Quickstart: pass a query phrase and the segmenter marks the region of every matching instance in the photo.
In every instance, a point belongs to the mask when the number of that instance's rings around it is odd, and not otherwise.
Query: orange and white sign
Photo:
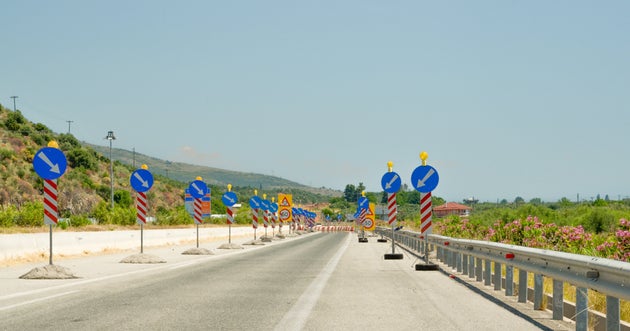
[[[280,222],[287,223],[292,221],[292,209],[293,205],[292,200],[292,194],[286,194],[278,193],[278,213]]]
[[[366,212],[365,219],[363,224],[365,228],[364,229],[368,231],[372,231],[374,230],[376,225],[375,218],[375,204],[373,203],[369,203],[369,207],[367,211]]]

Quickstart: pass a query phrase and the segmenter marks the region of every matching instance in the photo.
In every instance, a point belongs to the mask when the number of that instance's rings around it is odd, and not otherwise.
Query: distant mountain
[[[285,179],[279,177],[260,174],[233,171],[217,168],[163,160],[135,152],[116,148],[112,148],[112,159],[131,166],[139,167],[143,164],[147,164],[152,173],[164,176],[168,178],[182,182],[189,182],[198,176],[202,177],[204,181],[212,185],[223,186],[230,184],[236,187],[244,187],[261,188],[265,190],[286,188],[303,190],[328,196],[341,196],[343,192],[335,190],[323,188],[314,188]],[[109,157],[109,147],[82,143],[107,157]]]

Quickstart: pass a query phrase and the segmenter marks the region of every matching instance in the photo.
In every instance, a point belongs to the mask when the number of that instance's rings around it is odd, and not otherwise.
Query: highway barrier
[[[608,259],[484,241],[453,238],[437,235],[422,236],[419,232],[402,230],[394,232],[394,241],[403,248],[421,254],[435,251],[437,259],[452,269],[488,286],[494,284],[494,290],[505,290],[505,296],[515,296],[514,268],[518,269],[519,282],[517,288],[518,302],[532,301],[536,310],[543,310],[543,276],[553,279],[553,290],[551,308],[554,320],[561,320],[566,317],[576,321],[576,331],[589,330],[589,318],[593,319],[591,323],[595,330],[630,330],[630,324],[620,321],[620,299],[630,301],[630,263]],[[588,310],[588,292],[589,288],[606,295],[606,310],[605,321],[598,321],[602,316]],[[576,287],[576,301],[575,308],[568,307],[564,300],[564,282]],[[375,232],[391,239],[392,230],[384,227],[378,227]],[[527,286],[528,273],[533,273],[534,285],[533,291]]]

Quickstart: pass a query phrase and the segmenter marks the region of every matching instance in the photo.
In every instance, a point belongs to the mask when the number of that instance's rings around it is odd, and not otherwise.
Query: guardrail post
[[[469,269],[468,263],[468,259],[469,261],[468,255],[464,254],[462,256],[462,273],[466,275],[467,273],[468,275],[468,267]]]
[[[485,260],[484,279],[484,285],[488,285],[487,286],[491,285],[491,261],[489,260]]]
[[[456,262],[456,268],[457,272],[461,273],[462,271],[462,254],[458,252],[455,252]]]
[[[475,259],[473,255],[469,256],[469,272],[468,274],[469,278],[474,278],[475,266]]]
[[[534,309],[537,310],[544,310],[543,303],[543,275],[539,274],[535,274],[534,277]]]
[[[505,295],[508,296],[513,296],[514,283],[513,278],[513,266],[509,265],[506,265],[506,276]]]
[[[452,253],[449,249],[445,249],[445,261],[448,267],[452,268]]]
[[[553,290],[552,309],[553,315],[552,320],[562,320],[564,315],[563,288],[563,282],[559,280],[553,279]]]
[[[606,330],[611,331],[615,330],[616,331],[620,330],[620,302],[619,298],[612,297],[607,295],[606,298]]]
[[[588,331],[588,289],[583,287],[577,287],[576,290],[576,331]]]
[[[502,273],[501,275],[502,269],[502,264],[499,262],[494,261],[494,269],[495,267],[494,274],[494,290],[501,290],[502,286]]]
[[[480,258],[476,258],[476,280],[480,282],[483,280],[483,260]]]
[[[527,270],[521,269],[519,269],[519,274],[518,295],[518,302],[522,303],[526,303],[527,301],[528,288],[527,286],[528,274]]]

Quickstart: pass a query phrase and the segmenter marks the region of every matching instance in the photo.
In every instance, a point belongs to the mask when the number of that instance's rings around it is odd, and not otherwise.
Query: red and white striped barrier
[[[252,227],[255,229],[259,228],[258,227],[258,210],[257,208],[253,208],[252,211]]]
[[[387,198],[388,204],[388,224],[391,226],[395,226],[396,222],[397,211],[396,194],[397,193],[388,193],[388,200]]]
[[[201,224],[203,223],[202,210],[202,199],[198,198],[195,198],[194,201],[194,218],[195,224]]]
[[[58,206],[57,197],[58,199],[57,180],[55,179],[44,179],[44,223],[47,225],[52,225],[57,224],[58,220]]]
[[[426,235],[431,234],[432,230],[432,211],[431,192],[426,193],[421,193],[421,199],[420,203],[421,207],[420,214],[421,212],[421,235]]]
[[[136,221],[139,225],[143,225],[146,224],[147,206],[147,198],[145,193],[143,192],[136,192]]]
[[[231,225],[232,224],[234,224],[234,214],[233,207],[229,206],[226,207],[227,215],[227,223]]]

